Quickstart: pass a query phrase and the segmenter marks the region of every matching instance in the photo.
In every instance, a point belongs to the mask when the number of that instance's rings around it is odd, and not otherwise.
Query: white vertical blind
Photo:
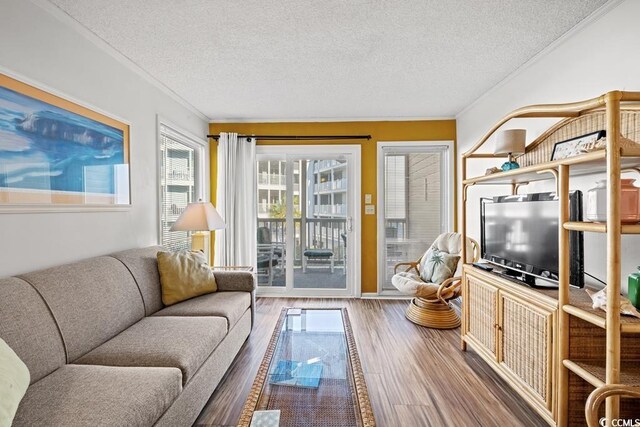
[[[199,183],[197,178],[202,171],[198,171],[201,151],[185,138],[165,125],[160,125],[160,148],[161,164],[160,183],[161,187],[160,196],[160,244],[172,250],[190,249],[190,232],[180,231],[168,231],[189,203],[196,201],[196,195],[200,194]]]

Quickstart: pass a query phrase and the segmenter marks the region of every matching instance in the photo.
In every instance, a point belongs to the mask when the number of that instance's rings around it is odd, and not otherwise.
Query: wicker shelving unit
[[[462,187],[461,231],[464,239],[467,234],[467,195],[470,188],[477,185],[510,185],[512,193],[516,195],[519,187],[535,181],[555,179],[560,204],[559,221],[559,288],[556,295],[557,305],[552,386],[554,399],[552,417],[556,424],[563,427],[570,424],[569,406],[573,395],[569,396],[570,371],[594,387],[609,384],[640,385],[640,362],[636,360],[628,362],[629,353],[635,358],[639,353],[629,352],[626,346],[621,350],[621,342],[623,334],[640,334],[640,319],[621,317],[619,312],[621,280],[621,239],[623,234],[640,234],[640,224],[624,225],[620,223],[620,179],[622,172],[640,171],[640,145],[632,142],[640,140],[640,92],[611,91],[597,98],[566,104],[532,105],[513,111],[492,127],[489,132],[462,157]],[[467,161],[475,159],[498,158],[492,154],[478,152],[493,134],[509,120],[519,118],[550,118],[564,118],[528,146],[524,155],[519,158],[522,167],[516,170],[475,177],[467,177]],[[606,234],[607,298],[607,312],[591,308],[591,301],[584,291],[569,289],[569,230]],[[606,223],[569,222],[569,184],[572,177],[606,173],[608,202]],[[557,161],[547,161],[554,143],[560,141],[605,128],[607,136],[605,149]],[[569,332],[579,327],[600,329],[602,340],[597,349],[585,356],[581,352],[584,348],[572,348]],[[606,400],[606,417],[608,421],[618,418],[620,409],[620,397],[612,396]],[[465,335],[470,328],[464,321],[470,317],[463,315],[462,336],[463,350],[466,346]],[[467,259],[463,247],[462,260]]]

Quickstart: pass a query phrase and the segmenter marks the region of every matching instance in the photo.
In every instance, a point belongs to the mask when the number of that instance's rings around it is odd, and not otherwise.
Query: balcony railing
[[[302,253],[304,249],[313,248],[329,249],[333,252],[336,265],[342,265],[346,252],[346,218],[334,218],[318,219],[316,218],[306,219],[306,234],[305,238],[306,244],[302,242],[301,228],[302,218],[294,218],[295,233],[294,244],[294,266],[302,266]],[[263,227],[267,228],[271,239],[271,243],[278,243],[285,244],[286,228],[286,219],[276,218],[262,219],[257,219],[257,224],[258,228]]]
[[[330,169],[335,167],[340,166],[346,165],[346,162],[342,161],[342,162],[335,160],[322,160],[320,161],[316,161],[314,164],[313,168],[314,172]]]
[[[345,204],[334,204],[330,205],[318,205],[314,206],[314,215],[346,215],[347,208]]]
[[[271,174],[264,172],[258,173],[258,185],[267,185],[284,186],[286,183],[286,176],[278,174]]]
[[[335,179],[337,180],[323,182],[316,185],[317,191],[325,191],[342,190],[346,190],[347,186],[347,182],[346,179]]]
[[[408,236],[408,231],[406,225],[406,219],[386,219],[385,230],[386,238],[391,238],[406,239]]]

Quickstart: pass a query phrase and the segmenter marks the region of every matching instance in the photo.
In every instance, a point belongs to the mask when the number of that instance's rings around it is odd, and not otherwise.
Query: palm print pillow
[[[420,262],[420,275],[423,281],[430,283],[440,284],[444,281],[452,277],[456,271],[458,262],[460,259],[460,255],[454,255],[443,252],[436,248],[430,248],[424,255]]]

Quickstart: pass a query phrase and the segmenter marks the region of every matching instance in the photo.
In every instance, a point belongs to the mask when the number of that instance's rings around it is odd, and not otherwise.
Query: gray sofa
[[[126,251],[0,280],[0,335],[30,369],[31,383],[15,417],[14,426],[189,426],[194,422],[250,333],[254,315],[255,278],[248,272],[215,272],[218,292],[201,296],[167,307],[163,307],[156,258],[159,246]]]

